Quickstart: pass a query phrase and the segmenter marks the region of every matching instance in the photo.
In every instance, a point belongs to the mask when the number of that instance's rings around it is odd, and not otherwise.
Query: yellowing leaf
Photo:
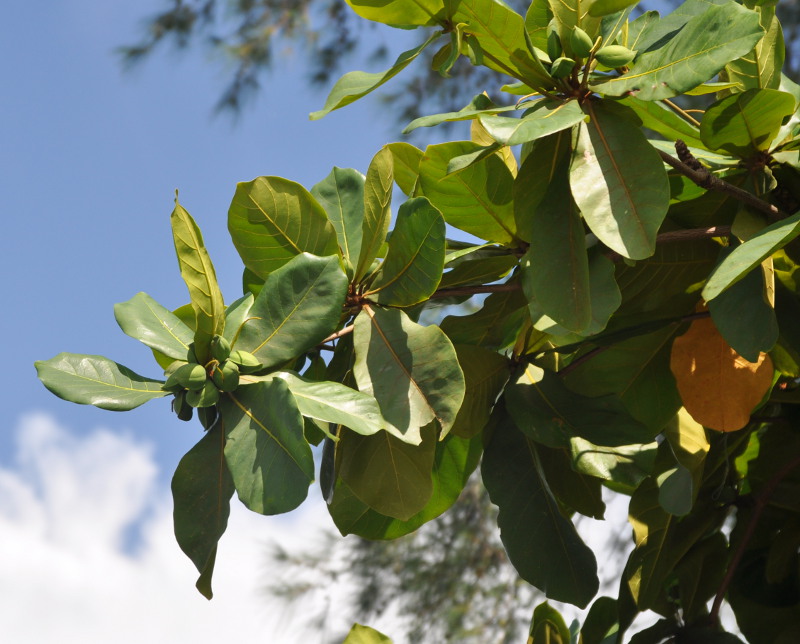
[[[724,340],[710,318],[702,318],[694,321],[687,332],[675,340],[672,349],[670,366],[676,381],[685,408],[696,421],[709,428],[725,432],[741,429],[748,423],[752,411],[765,395],[772,383],[773,365],[768,355],[762,352],[755,363],[749,362],[736,353]]]

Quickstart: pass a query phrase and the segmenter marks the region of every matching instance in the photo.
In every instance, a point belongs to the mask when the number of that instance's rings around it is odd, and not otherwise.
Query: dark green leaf
[[[223,451],[225,439],[221,424],[216,424],[203,437],[180,461],[173,477],[171,485],[174,504],[173,516],[175,535],[180,547],[191,560],[206,581],[204,585],[209,591],[205,596],[211,600],[210,585],[218,541],[226,530],[230,509],[230,500],[235,490],[231,476],[226,464]]]
[[[535,445],[513,426],[507,419],[498,423],[486,448],[482,466],[483,480],[493,503],[499,507],[498,525],[501,532],[501,538],[512,563],[523,579],[542,590],[548,598],[585,607],[598,590],[596,561],[593,552],[583,543],[571,522],[562,515],[544,480]]]
[[[547,602],[543,602],[534,609],[531,625],[529,630],[529,634],[528,644],[570,644],[571,641],[570,632],[561,614]]]
[[[629,94],[643,100],[659,100],[683,93],[709,80],[719,73],[727,63],[750,52],[764,34],[759,22],[759,15],[734,2],[727,3],[709,6],[704,12],[689,19],[672,38],[666,39],[662,47],[645,49],[649,43],[641,43],[642,53],[636,58],[629,71],[621,76],[596,82],[590,87],[599,93],[614,96]]]
[[[306,252],[320,256],[331,255],[337,253],[337,241],[335,232],[324,210],[303,186],[280,177],[260,177],[250,182],[239,183],[229,209],[228,226],[233,241],[246,267],[263,279],[297,255]]]
[[[510,376],[510,364],[506,357],[478,346],[456,345],[455,347],[459,362],[464,374],[465,382],[465,396],[451,430],[455,435],[465,438],[470,438],[481,432],[488,421],[495,402]]]
[[[605,480],[609,488],[630,495],[653,470],[658,444],[654,442],[647,444],[638,444],[614,448],[598,446],[576,436],[570,442],[574,469],[579,472]]]
[[[651,256],[655,249],[655,239],[668,207],[669,197],[669,182],[661,158],[648,142],[639,128],[634,126],[617,108],[621,106],[603,102],[587,102],[586,109],[591,118],[589,123],[581,123],[570,169],[570,183],[575,200],[589,227],[602,242],[623,256],[633,259],[642,259]]]
[[[449,271],[443,274],[438,289],[445,289],[458,286],[484,284],[494,282],[507,275],[512,269],[516,267],[519,261],[515,255],[507,254],[469,259],[460,262]]]
[[[79,404],[90,404],[100,408],[115,411],[126,411],[137,407],[150,400],[168,395],[161,387],[163,382],[143,377],[125,367],[102,356],[64,353],[60,353],[52,359],[35,363],[39,378],[50,391],[62,399]]]
[[[580,640],[581,644],[602,644],[607,637],[615,635],[619,628],[617,616],[617,600],[606,596],[601,596],[594,601],[587,614],[580,632]]]
[[[423,196],[406,201],[399,209],[395,226],[389,241],[387,255],[365,295],[372,301],[389,306],[410,306],[426,300],[433,294],[441,280],[445,254],[445,223],[440,212]]]
[[[352,269],[358,266],[362,242],[362,225],[364,221],[364,176],[356,170],[334,167],[330,174],[311,189],[311,194],[324,209],[336,233],[340,250]]]
[[[598,520],[603,520],[605,511],[605,504],[602,499],[601,478],[592,477],[576,471],[572,468],[572,458],[569,450],[561,448],[557,449],[551,448],[541,445],[537,445],[537,450],[539,454],[543,473],[549,488],[556,499],[570,512],[574,511]]]
[[[354,342],[356,354],[354,373],[360,390],[375,397],[384,418],[401,432],[407,441],[413,441],[420,429],[435,419],[440,423],[444,435],[452,426],[464,397],[464,377],[452,345],[445,334],[436,326],[423,327],[415,323],[402,311],[395,309],[384,309],[367,305],[355,319]]]
[[[441,324],[441,328],[455,344],[468,344],[498,350],[513,344],[523,323],[528,317],[526,300],[520,288],[505,292],[494,293],[485,299],[482,308],[476,312],[465,316],[446,316]]]
[[[121,329],[128,335],[140,341],[147,346],[171,358],[182,360],[186,359],[188,348],[194,338],[194,332],[175,315],[144,292],[138,294],[128,301],[114,305],[115,317]]]
[[[182,277],[188,288],[192,305],[195,315],[195,330],[194,335],[195,349],[198,359],[205,362],[208,355],[208,347],[213,336],[222,334],[225,322],[223,298],[217,280],[214,268],[204,244],[200,229],[186,210],[176,200],[176,204],[171,217],[171,223],[175,248]]]
[[[447,167],[450,159],[473,151],[481,146],[471,142],[461,141],[428,146],[420,165],[420,183],[424,194],[443,215],[447,223],[483,239],[506,244],[516,241],[513,199],[513,176],[503,161],[495,155],[491,155],[482,161],[454,174],[447,175]]]
[[[235,393],[223,395],[219,403],[219,409],[226,434],[224,453],[239,499],[252,511],[269,515],[287,512],[299,506],[307,496],[309,484],[314,480],[314,464],[311,450],[303,436],[303,420],[286,383],[278,378],[268,382],[255,384],[238,389]]]
[[[265,367],[275,365],[297,356],[317,344],[335,330],[339,321],[348,285],[347,278],[341,270],[337,256],[319,257],[303,253],[269,275],[262,290],[251,307],[248,321],[242,328],[236,348],[247,351],[255,355]]]
[[[632,109],[645,127],[665,136],[669,140],[682,139],[689,147],[704,147],[700,134],[699,128],[691,124],[673,110],[667,107],[662,101],[646,101],[630,96],[625,96],[618,101]]]

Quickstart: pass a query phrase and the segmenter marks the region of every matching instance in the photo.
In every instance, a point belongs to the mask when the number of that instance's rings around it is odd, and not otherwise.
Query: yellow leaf
[[[773,366],[768,354],[761,353],[756,363],[751,363],[740,356],[725,342],[709,317],[694,320],[685,334],[677,338],[673,344],[670,365],[685,408],[696,421],[709,428],[725,432],[735,431],[747,425],[752,411],[768,391],[772,382]]]

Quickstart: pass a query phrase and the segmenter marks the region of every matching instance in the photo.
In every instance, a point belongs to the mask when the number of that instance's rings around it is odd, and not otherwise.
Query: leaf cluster
[[[426,39],[381,73],[349,72],[337,82],[316,118],[352,103],[394,78],[432,47],[437,70],[446,75],[459,58],[507,76],[505,106],[480,93],[463,109],[416,119],[407,129],[469,119],[472,139],[418,147],[390,142],[375,155],[366,172],[337,168],[310,189],[282,177],[262,177],[237,185],[228,214],[229,233],[243,263],[243,296],[226,306],[198,227],[177,201],[171,223],[181,275],[189,289],[190,305],[171,311],[141,293],[115,309],[120,328],[152,349],[165,380],[147,379],[103,357],[66,354],[36,364],[41,381],[69,401],[120,411],[169,394],[179,418],[199,417],[205,435],[178,465],[173,481],[176,537],[199,571],[198,589],[210,598],[212,572],[234,492],[249,509],[266,515],[287,512],[302,504],[316,475],[311,446],[323,444],[318,479],[339,532],[386,540],[409,533],[450,509],[479,463],[506,552],[520,576],[553,600],[591,608],[584,623],[568,627],[548,603],[535,609],[529,636],[537,641],[620,642],[636,614],[651,609],[662,618],[632,641],[734,641],[719,626],[719,607],[726,597],[749,641],[791,641],[798,628],[798,486],[800,450],[796,423],[800,369],[798,250],[800,231],[800,88],[782,75],[782,31],[771,3],[689,0],[665,17],[651,11],[632,19],[635,2],[534,0],[523,17],[498,0],[347,0],[357,16],[394,26],[425,30]],[[633,545],[615,598],[598,597],[597,559],[575,528],[574,515],[604,518],[603,488],[629,496]],[[486,294],[478,311],[420,324],[422,310],[439,301],[457,302]],[[712,100],[702,112],[686,108],[683,97],[700,95]],[[394,186],[406,196],[391,224]],[[450,239],[453,229],[478,241]]]

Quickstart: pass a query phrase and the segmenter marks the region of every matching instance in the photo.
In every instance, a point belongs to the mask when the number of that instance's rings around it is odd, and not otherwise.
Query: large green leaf
[[[418,445],[412,445],[386,432],[365,436],[346,432],[342,434],[336,448],[336,472],[356,497],[368,506],[381,514],[404,521],[408,520],[423,509],[430,499],[433,489],[431,473],[433,465],[436,442],[436,427],[432,424],[422,430],[422,442]]]
[[[522,578],[543,591],[548,598],[585,607],[598,590],[597,566],[594,554],[583,542],[571,522],[563,516],[544,479],[535,444],[512,425],[506,417],[496,424],[486,449],[481,470],[484,482],[493,503],[499,507],[498,523],[502,540],[510,560]]]
[[[513,176],[503,161],[493,154],[479,162],[457,173],[448,175],[447,168],[450,159],[472,152],[482,147],[472,142],[462,141],[428,146],[420,165],[420,183],[424,194],[443,215],[448,224],[486,240],[509,244],[517,240],[513,201]]]
[[[570,182],[573,196],[588,225],[601,241],[618,253],[632,259],[643,259],[653,254],[657,232],[666,214],[669,200],[669,182],[660,155],[647,141],[643,133],[618,110],[621,106],[607,103],[588,101],[585,107],[591,119],[588,123],[580,123],[570,170]]]
[[[636,58],[629,72],[620,76],[596,82],[590,87],[599,93],[614,96],[629,94],[643,100],[659,100],[681,94],[711,79],[722,70],[727,63],[749,53],[765,33],[759,23],[759,15],[734,2],[709,6],[702,14],[698,14],[689,19],[675,35],[658,48],[648,49]]]
[[[354,340],[356,358],[353,371],[360,390],[375,397],[386,420],[403,433],[408,441],[435,418],[441,426],[443,435],[450,430],[463,400],[465,388],[464,377],[452,345],[445,334],[436,326],[423,327],[415,323],[402,310],[365,306],[355,319]]]
[[[572,127],[586,119],[586,115],[581,108],[577,100],[560,101],[548,99],[542,99],[521,118],[512,118],[492,115],[482,116],[478,119],[491,137],[501,144],[506,145],[515,145],[538,139]]]
[[[414,155],[405,148],[395,148],[397,153],[389,146],[384,146],[372,160],[367,172],[364,188],[364,203],[363,210],[364,216],[361,233],[361,246],[356,267],[354,281],[359,281],[369,270],[373,261],[377,257],[386,238],[391,217],[391,200],[395,170],[399,163],[395,155],[405,158]],[[409,145],[408,147],[416,151],[421,155],[421,151]],[[403,144],[392,144],[398,146]]]
[[[306,252],[321,256],[337,253],[336,234],[323,209],[304,187],[296,183],[280,177],[260,177],[248,182],[238,184],[229,210],[228,227],[234,244],[246,267],[263,279],[297,255]]]
[[[225,321],[223,297],[218,284],[214,268],[204,244],[200,229],[186,210],[176,200],[176,204],[171,216],[171,223],[175,248],[182,277],[188,288],[192,305],[195,315],[195,331],[194,336],[195,352],[199,360],[205,362],[208,355],[210,341],[216,335],[222,335]]]
[[[573,467],[578,472],[605,480],[608,488],[629,495],[636,490],[640,483],[652,473],[658,447],[657,442],[616,447],[597,446],[579,437],[571,438],[570,445]]]
[[[431,127],[441,124],[441,123],[475,119],[482,115],[489,115],[514,110],[518,108],[514,105],[506,106],[497,106],[486,93],[475,95],[469,104],[460,110],[456,111],[424,116],[415,119],[404,128],[403,134],[407,134],[420,127]]]
[[[127,302],[115,304],[114,309],[115,317],[121,329],[128,335],[140,341],[147,346],[169,357],[182,360],[186,360],[188,347],[194,339],[194,332],[174,314],[145,293],[140,292]]]
[[[483,450],[481,435],[468,440],[451,434],[436,443],[432,473],[433,489],[431,496],[424,508],[405,522],[376,512],[357,498],[345,483],[338,482],[328,510],[342,535],[355,534],[367,539],[394,539],[414,531],[425,523],[437,517],[452,506],[460,495],[470,476],[477,466]]]
[[[531,44],[543,51],[547,51],[547,28],[551,18],[550,8],[547,0],[533,0],[530,5],[525,15],[525,27]]]
[[[49,360],[35,362],[38,376],[47,389],[62,399],[79,404],[90,404],[100,408],[115,411],[125,411],[136,408],[152,399],[169,395],[161,389],[163,382],[143,377],[125,367],[102,356],[65,353],[61,353]]]
[[[249,312],[249,319],[243,326],[235,348],[248,351],[256,356],[264,366],[272,366],[297,356],[317,344],[335,330],[340,318],[348,285],[347,277],[341,270],[337,256],[317,257],[305,253],[297,256],[284,266],[270,274]]]
[[[175,536],[180,547],[195,565],[203,580],[209,580],[202,588],[198,579],[198,589],[211,600],[210,583],[218,542],[226,528],[230,510],[230,500],[235,490],[223,453],[225,439],[221,424],[216,424],[201,439],[180,461],[172,479],[171,487],[174,505],[173,515]]]
[[[474,313],[463,316],[447,316],[442,321],[441,328],[455,344],[465,344],[484,347],[490,349],[503,349],[513,343],[524,321],[528,319],[527,303],[521,288],[505,292],[494,293],[485,299],[482,308]]]
[[[779,329],[775,311],[766,298],[766,286],[763,270],[755,269],[746,274],[742,279],[713,299],[708,304],[714,325],[728,344],[740,355],[750,362],[757,362],[761,352],[768,352],[773,348],[779,337]]]
[[[769,150],[785,119],[794,113],[796,106],[795,98],[791,94],[777,90],[767,89],[751,89],[723,98],[706,109],[701,125],[700,134],[705,146],[713,150],[721,149],[734,155],[747,158],[759,151]]]
[[[407,201],[400,207],[393,232],[389,240],[387,255],[365,295],[371,300],[384,305],[405,307],[427,300],[436,290],[441,280],[446,247],[445,238],[445,222],[440,212],[424,197],[417,197]]]
[[[498,353],[477,346],[463,345],[456,345],[457,356],[465,377],[465,397],[457,415],[451,431],[456,435],[465,438],[471,438],[481,432],[487,424],[494,404],[510,376],[510,364],[508,358]]]
[[[781,81],[781,72],[785,57],[785,50],[784,39],[781,25],[775,13],[777,1],[773,2],[763,2],[759,0],[744,0],[743,5],[758,12],[760,19],[760,23],[765,32],[762,38],[750,53],[730,63],[725,67],[724,74],[730,81],[738,83],[742,88],[779,88]]]
[[[605,505],[602,499],[602,478],[589,476],[572,468],[572,457],[569,449],[563,448],[550,448],[538,444],[536,448],[540,458],[540,462],[544,476],[553,495],[565,508],[599,520],[604,519]]]
[[[764,228],[750,239],[736,248],[713,270],[702,292],[703,298],[707,301],[711,301],[726,289],[745,277],[746,274],[758,266],[775,252],[800,235],[800,212],[787,218],[776,222]]]
[[[599,17],[590,14],[590,10],[595,0],[549,0],[549,5],[552,12],[557,31],[564,49],[564,55],[574,58],[578,58],[571,49],[570,36],[576,26],[582,28],[593,40],[598,35],[601,21]]]
[[[544,196],[536,208],[530,213],[532,236],[530,246],[521,261],[522,285],[526,295],[544,313],[560,325],[571,331],[579,332],[589,325],[592,315],[589,267],[583,223],[573,200],[569,182],[568,160],[566,156],[552,176]]]
[[[254,300],[254,296],[250,293],[247,294],[235,301],[226,308],[226,323],[223,335],[232,345],[237,341],[241,329],[248,319]]]
[[[612,395],[589,397],[570,391],[557,375],[529,364],[513,383],[505,387],[505,397],[509,411],[519,429],[532,439],[550,447],[569,447],[571,437],[581,437],[596,445],[617,446],[648,442],[657,433],[633,418],[618,398]]]
[[[311,121],[320,119],[332,111],[350,104],[375,90],[405,69],[427,46],[439,38],[441,34],[435,31],[426,41],[414,48],[400,54],[393,65],[386,71],[375,73],[369,73],[361,71],[348,72],[337,81],[326,100],[323,109],[310,114]]]
[[[372,435],[386,428],[386,422],[382,417],[375,399],[340,383],[328,381],[316,382],[299,376],[291,372],[281,371],[273,375],[285,381],[294,397],[301,414],[314,419],[347,427],[360,435]]]
[[[485,284],[497,281],[506,275],[518,265],[519,259],[514,255],[506,252],[506,254],[470,259],[457,263],[452,269],[443,274],[438,290],[464,285],[472,285]]]
[[[299,506],[307,496],[309,484],[314,480],[314,463],[311,450],[303,435],[303,420],[288,386],[283,380],[277,378],[268,382],[258,383],[237,389],[235,393],[224,395],[219,401],[219,409],[226,434],[224,455],[239,498],[250,510],[262,514],[271,515],[287,512]]]
[[[643,126],[665,136],[669,140],[682,139],[689,147],[704,147],[698,128],[659,101],[646,101],[630,96],[625,96],[618,101],[631,108],[642,122]]]
[[[466,23],[464,31],[475,36],[480,46],[483,64],[491,69],[518,79],[533,87],[551,87],[553,82],[540,61],[531,52],[526,38],[524,18],[504,3],[496,0],[461,0],[453,4],[454,12],[448,16],[453,24]]]
[[[391,152],[393,164],[393,177],[400,189],[408,196],[415,196],[415,190],[418,184],[419,169],[419,165],[423,156],[423,151],[408,143],[402,142],[394,142],[383,146]]]
[[[334,167],[330,174],[322,181],[312,187],[311,194],[324,209],[336,233],[340,250],[353,269],[358,265],[362,242],[362,225],[364,221],[364,176],[356,170]]]
[[[354,12],[363,18],[377,22],[394,26],[400,25],[405,26],[434,26],[441,23],[445,3],[440,0],[347,0],[348,5],[352,8]]]

